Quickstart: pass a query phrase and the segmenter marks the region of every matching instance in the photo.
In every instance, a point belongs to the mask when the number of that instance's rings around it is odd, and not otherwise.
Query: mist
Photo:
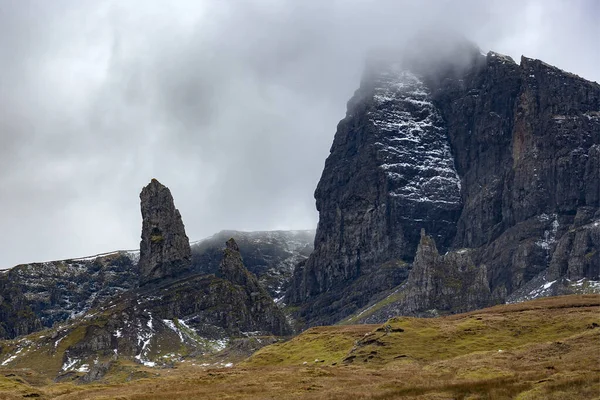
[[[154,177],[170,188],[192,241],[222,230],[314,229],[318,218],[313,196],[339,120],[344,117],[346,104],[359,83],[367,52],[374,48],[410,48],[411,40],[417,32],[454,32],[476,43],[485,52],[492,50],[512,56],[518,62],[521,55],[540,59],[591,80],[600,81],[599,3],[593,0],[411,1],[188,1],[180,0],[168,5],[162,1],[46,1],[0,0],[0,269],[21,263],[77,257],[113,250],[138,248],[140,233],[139,191]],[[435,44],[426,51],[437,51]]]

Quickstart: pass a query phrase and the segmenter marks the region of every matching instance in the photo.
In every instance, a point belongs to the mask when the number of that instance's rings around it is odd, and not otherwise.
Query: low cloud
[[[409,46],[414,33],[431,29],[456,31],[478,44],[485,52],[490,48],[517,58],[522,54],[541,59],[592,80],[600,81],[597,18],[600,12],[596,1],[446,1],[314,1],[276,0],[213,2],[179,1],[167,6],[163,1],[106,1],[102,2],[5,0],[0,5],[0,221],[2,227],[0,269],[25,262],[81,256],[116,249],[138,247],[141,222],[138,193],[153,176],[171,188],[191,239],[198,239],[222,229],[258,230],[315,228],[317,219],[313,195],[339,120],[344,116],[346,103],[358,85],[366,53],[373,48]]]

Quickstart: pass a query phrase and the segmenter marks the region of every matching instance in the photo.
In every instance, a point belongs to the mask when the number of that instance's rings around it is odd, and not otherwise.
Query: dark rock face
[[[491,52],[485,56],[470,50],[467,64],[459,66],[441,61],[429,69],[418,63],[384,63],[368,69],[354,97],[349,102],[346,117],[340,122],[315,195],[320,217],[313,251],[307,262],[296,269],[286,300],[301,307],[297,315],[310,325],[334,322],[378,298],[376,293],[385,293],[406,279],[407,274],[398,273],[370,286],[370,292],[354,289],[357,281],[368,279],[387,262],[412,262],[419,243],[419,232],[422,227],[448,256],[424,257],[423,248],[409,280],[403,285],[417,285],[433,274],[428,268],[472,271],[459,279],[488,281],[461,304],[451,302],[451,291],[440,284],[426,294],[414,292],[401,308],[409,313],[426,308],[456,312],[504,301],[508,295],[551,266],[558,274],[597,279],[598,229],[595,224],[600,218],[600,86],[536,60],[523,57],[519,66],[509,57]],[[317,306],[324,299],[335,300],[325,312]],[[352,307],[344,288],[352,288]]]
[[[191,251],[188,238],[179,211],[175,208],[172,195],[169,189],[154,179],[142,191],[140,195],[143,224],[142,225],[142,239],[140,243],[140,258],[139,262],[140,276],[140,285],[156,282],[162,279],[178,276],[190,270],[191,266]]]
[[[402,302],[405,308],[398,314],[412,314],[434,309],[443,312],[463,312],[475,308],[483,308],[491,304],[489,285],[486,268],[475,265],[467,249],[439,256],[434,239],[426,235],[423,230],[411,272],[407,281],[406,299]]]
[[[581,232],[577,246],[580,250],[573,249],[574,243],[558,246],[582,226],[592,224],[600,218],[598,150],[600,146],[600,85],[585,80],[539,61],[522,57],[520,66],[509,58],[495,53],[488,53],[484,67],[471,68],[461,80],[447,80],[435,89],[434,98],[448,124],[448,133],[463,186],[463,207],[453,244],[455,248],[478,248],[476,262],[487,267],[494,300],[499,301],[553,264],[564,264],[553,258],[572,258],[584,251],[589,254],[598,249],[598,242],[588,238],[597,234],[593,226]],[[574,277],[597,279],[599,274],[590,264],[585,267],[571,269],[579,271]]]
[[[331,323],[365,304],[370,297],[363,289],[345,291],[352,293],[351,308],[345,307],[350,299],[335,295],[344,287],[350,285],[358,278],[372,275],[368,290],[373,294],[392,288],[406,278],[407,272],[403,265],[412,260],[419,240],[419,230],[424,226],[445,249],[450,245],[461,209],[460,180],[455,169],[441,114],[431,101],[431,94],[423,79],[398,65],[391,65],[379,70],[377,74],[368,71],[359,89],[349,103],[346,118],[339,123],[332,148],[315,194],[320,217],[315,240],[315,250],[303,267],[302,276],[294,280],[288,294],[288,301],[297,304],[309,301],[323,293],[335,305],[346,308],[343,312],[332,311],[326,316],[311,304],[300,317],[309,319],[320,318],[318,323]],[[391,263],[399,268],[381,268]]]
[[[19,265],[0,275],[0,338],[11,338],[30,333],[77,316],[82,315],[90,309],[123,292],[136,288],[138,284],[137,254],[129,252],[116,252],[110,254],[87,258]]]
[[[596,221],[580,227],[569,229],[560,239],[557,244],[550,263],[549,274],[549,279],[557,279],[561,277],[565,277],[571,280],[576,280],[582,278],[597,279],[600,275],[600,221]]]
[[[259,282],[269,293],[274,298],[280,298],[287,284],[291,278],[295,265],[304,260],[309,256],[313,249],[314,231],[307,230],[305,231],[260,231],[256,232],[222,231],[210,237],[192,244],[192,269],[194,273],[205,274],[217,274],[223,255],[222,244],[230,238],[234,238],[239,247],[244,262],[244,266],[258,278]]]
[[[231,238],[226,243],[226,247],[223,251],[223,257],[219,267],[219,277],[227,281],[229,288],[215,292],[222,299],[215,299],[215,304],[229,305],[231,309],[226,316],[221,315],[219,320],[228,319],[225,327],[230,335],[244,330],[249,331],[263,331],[278,335],[290,334],[290,329],[282,312],[276,305],[265,289],[260,285],[256,276],[246,269],[237,243]],[[218,325],[214,320],[211,325]]]
[[[138,288],[140,276],[138,265],[139,253],[135,251],[119,251],[102,255],[76,259],[19,265],[0,274],[0,338],[12,338],[30,333],[75,318],[121,294]],[[249,232],[224,231],[192,245],[192,274],[217,274],[223,255],[223,243],[230,237],[235,237],[246,267],[257,276],[260,284],[265,287],[272,297],[280,297],[284,286],[290,279],[295,264],[306,259],[312,250],[313,231],[295,231]]]
[[[408,279],[398,290],[401,301],[390,303],[358,321],[365,323],[384,321],[398,315],[434,316],[451,312],[464,312],[476,308],[482,308],[493,304],[490,291],[486,267],[476,265],[472,258],[474,250],[464,249],[440,255],[433,238],[429,236],[422,229],[420,241]]]
[[[20,287],[10,280],[9,275],[5,273],[0,276],[0,338],[13,338],[17,336],[27,334],[42,328],[42,324],[38,315],[34,313],[28,301]]]

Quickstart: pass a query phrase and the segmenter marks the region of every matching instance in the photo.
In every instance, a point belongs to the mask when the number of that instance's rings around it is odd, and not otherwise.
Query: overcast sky
[[[0,0],[0,269],[20,263],[76,257],[139,246],[140,229],[139,192],[154,176],[171,189],[191,240],[199,239],[223,229],[255,230],[315,228],[317,219],[313,195],[338,122],[344,116],[346,102],[358,85],[366,51],[374,46],[392,46],[404,42],[413,32],[436,26],[456,30],[477,43],[485,51],[492,49],[518,59],[521,54],[538,58],[592,80],[600,81],[600,2],[593,0],[507,0],[367,1],[363,0],[159,1]]]

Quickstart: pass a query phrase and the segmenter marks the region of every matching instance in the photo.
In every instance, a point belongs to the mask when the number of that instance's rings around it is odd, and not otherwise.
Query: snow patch
[[[135,356],[135,359],[142,364],[146,366],[153,367],[155,363],[146,359],[145,358],[151,340],[154,334],[153,323],[152,324],[153,319],[151,313],[148,313],[149,319],[146,323],[146,325],[150,330],[149,332],[144,330],[140,324],[137,337],[137,343],[139,347],[141,344],[141,349],[139,354]]]
[[[80,360],[74,359],[73,360],[69,357],[67,357],[67,359],[61,368],[61,371],[67,371],[73,369],[73,368],[79,361]]]
[[[544,290],[549,288],[557,281],[555,280],[550,282],[549,282],[543,285],[542,287]]]
[[[247,337],[251,337],[258,336],[262,335],[264,333],[261,331],[252,331],[250,332],[241,332],[241,334]]]
[[[85,373],[89,372],[89,364],[84,364],[75,370],[79,372]]]
[[[226,338],[222,338],[224,339],[215,340],[212,344],[213,349],[218,352],[219,351],[221,351],[226,348],[226,347],[228,343],[228,339]]]
[[[175,324],[172,320],[164,319],[162,321],[167,327],[175,332],[179,337],[181,342],[185,342],[184,341],[183,333],[181,331]]]
[[[397,66],[392,66],[389,70],[383,71],[377,79],[373,96],[374,106],[368,114],[371,122],[378,129],[377,140],[374,144],[380,164],[380,168],[384,170],[388,178],[391,189],[390,196],[421,203],[425,202],[438,203],[458,206],[460,202],[461,182],[455,167],[441,114],[432,102],[429,90],[418,76]]]
[[[15,360],[22,351],[24,349],[21,347],[22,348],[18,348],[14,355],[13,355],[9,357],[4,361],[0,364],[1,366],[5,366],[9,363]]]
[[[551,217],[545,214],[543,214],[538,217],[541,221],[547,221],[551,218],[553,219],[552,225],[551,226],[551,230],[545,230],[543,238],[536,241],[536,245],[549,252],[550,248],[556,241],[556,236],[558,231],[559,225],[558,218],[557,214],[553,214]]]

